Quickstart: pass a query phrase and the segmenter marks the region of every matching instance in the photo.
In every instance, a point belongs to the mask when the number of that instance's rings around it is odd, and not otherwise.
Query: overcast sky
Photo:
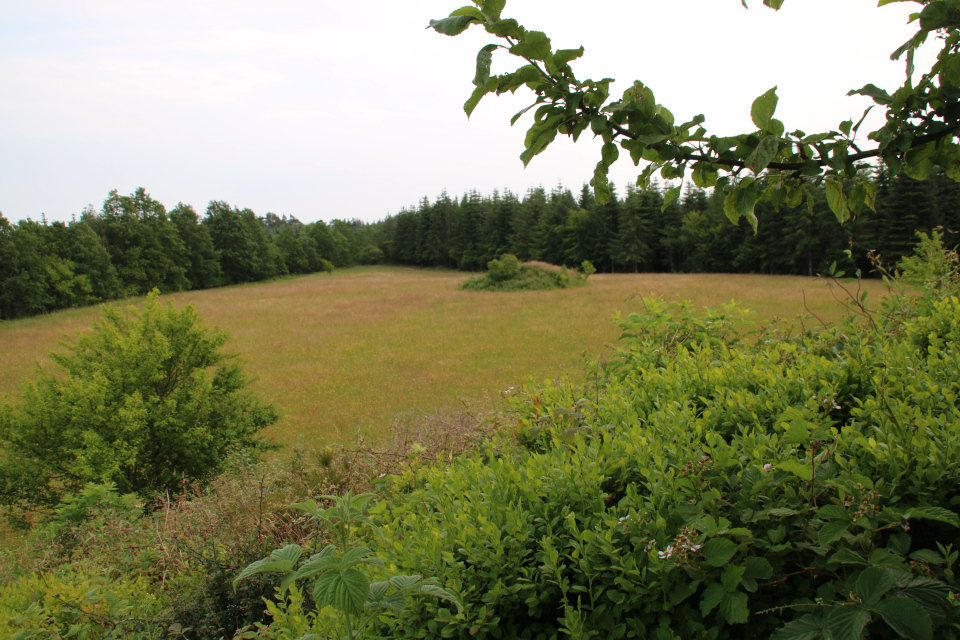
[[[327,0],[0,0],[0,211],[13,222],[27,217],[65,221],[91,203],[98,209],[112,188],[126,195],[141,186],[169,209],[183,201],[202,213],[210,199],[308,221],[342,218],[374,221],[447,190],[451,195],[509,189],[521,195],[530,187],[563,184],[577,192],[598,160],[598,146],[587,131],[576,146],[561,138],[524,169],[519,157],[529,116],[510,128],[509,117],[532,101],[529,90],[498,98],[487,96],[469,121],[461,108],[471,91],[476,52],[492,40],[478,26],[453,39],[424,29],[430,18],[443,18],[466,0],[334,2]],[[732,134],[752,129],[749,114],[752,99],[778,84],[778,116],[790,130],[822,131],[859,116],[871,101],[844,94],[869,82],[891,90],[903,83],[904,65],[888,56],[917,29],[905,23],[916,3],[896,3],[877,9],[875,0],[788,0],[778,13],[753,0],[749,12],[734,0],[508,0],[504,15],[551,36],[554,48],[587,48],[573,67],[579,78],[616,78],[611,94],[618,95],[636,79],[644,81],[681,122],[703,112],[709,133]],[[611,173],[620,188],[639,173],[625,155]],[[516,68],[513,57],[499,50],[494,58],[494,73]],[[873,117],[861,130],[862,137],[881,121]]]

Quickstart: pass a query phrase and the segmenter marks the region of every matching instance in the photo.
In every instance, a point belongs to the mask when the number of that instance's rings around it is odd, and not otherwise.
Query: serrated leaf
[[[867,561],[865,558],[856,552],[848,548],[842,548],[835,553],[828,561],[832,563],[849,564],[855,564],[866,565]]]
[[[519,43],[509,48],[510,53],[522,57],[533,60],[544,60],[551,56],[551,44],[550,40],[545,33],[538,31],[528,31],[523,36]]]
[[[274,551],[267,558],[254,562],[247,566],[233,582],[235,586],[239,581],[248,577],[259,573],[275,571],[290,572],[299,560],[302,554],[302,548],[296,544],[291,544]]]
[[[737,545],[729,539],[723,538],[712,538],[703,544],[702,549],[703,558],[706,563],[715,567],[721,567],[727,564],[733,557],[737,550]]]
[[[821,640],[828,637],[829,632],[823,619],[812,614],[808,614],[799,619],[792,621],[781,628],[776,630],[771,640]]]
[[[768,579],[772,577],[773,571],[771,564],[764,558],[753,556],[748,556],[745,561],[746,572],[743,577],[754,579]]]
[[[776,110],[778,99],[776,92],[777,87],[776,86],[754,100],[751,109],[751,116],[754,123],[760,131],[766,131],[770,125],[770,121]]]
[[[912,640],[933,640],[933,628],[931,620],[920,604],[907,598],[894,597],[885,599],[877,603],[874,608],[888,625],[901,635]]]
[[[700,607],[701,613],[705,616],[719,604],[725,594],[723,587],[718,583],[715,582],[708,585],[704,592],[700,602]]]
[[[724,589],[729,592],[734,592],[740,584],[743,576],[746,571],[745,566],[731,564],[727,564],[721,578],[721,583]]]
[[[328,606],[351,615],[359,615],[369,594],[369,581],[363,573],[356,569],[349,569],[343,572],[331,571],[321,574],[314,584],[313,594],[315,603],[319,609]]]
[[[417,588],[416,593],[422,595],[429,595],[452,603],[457,606],[458,610],[462,610],[462,606],[458,598],[448,591],[434,584],[423,584]]]
[[[827,626],[834,640],[860,640],[863,629],[870,621],[871,617],[868,611],[854,605],[848,605],[831,610],[826,620]]]
[[[895,581],[891,570],[885,567],[870,567],[862,572],[859,576],[852,590],[859,596],[862,603],[866,606],[872,606],[876,603],[889,591],[895,586]]]
[[[735,593],[726,593],[720,603],[720,609],[725,619],[732,624],[746,623],[749,615],[748,598],[747,594],[740,592]]]
[[[820,529],[818,533],[818,541],[821,546],[826,546],[833,542],[840,539],[847,530],[850,524],[849,522],[837,521],[832,521],[824,524]]]
[[[944,564],[944,559],[939,553],[929,549],[920,549],[910,554],[911,559],[919,562],[936,565],[938,566]]]
[[[320,552],[312,556],[296,571],[295,576],[297,578],[309,577],[321,572],[328,570],[338,564],[339,560],[335,555],[336,549],[334,545],[329,545]]]
[[[488,17],[494,20],[499,20],[503,9],[505,5],[506,0],[483,0],[482,5],[482,12]]]

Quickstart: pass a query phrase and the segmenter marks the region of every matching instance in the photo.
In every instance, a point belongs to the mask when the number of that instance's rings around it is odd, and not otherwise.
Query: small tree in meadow
[[[276,411],[245,392],[247,381],[237,363],[221,351],[228,337],[222,331],[204,327],[192,306],[178,310],[173,304],[161,305],[156,290],[148,296],[142,311],[106,309],[89,334],[79,334],[63,344],[64,352],[50,354],[58,372],[40,369],[37,381],[26,384],[22,399],[13,406],[0,406],[0,503],[34,509],[55,506],[66,494],[78,492],[86,483],[114,483],[120,493],[141,492],[177,487],[183,480],[201,481],[221,471],[231,450],[264,446],[257,434],[277,419]]]

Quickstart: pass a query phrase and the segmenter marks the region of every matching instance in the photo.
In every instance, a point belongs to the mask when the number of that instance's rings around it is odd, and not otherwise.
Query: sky
[[[126,195],[141,187],[169,209],[183,201],[202,214],[211,200],[309,222],[336,218],[375,221],[447,191],[451,196],[509,190],[521,196],[531,187],[564,185],[577,193],[599,159],[599,143],[587,131],[576,145],[561,137],[525,169],[519,158],[530,114],[510,127],[509,118],[534,100],[531,92],[485,97],[469,120],[461,108],[471,92],[477,50],[496,40],[476,26],[453,38],[425,28],[430,18],[443,18],[466,0],[368,0],[362,3],[299,0],[0,0],[0,211],[8,219],[69,220],[90,204],[97,210],[112,189]],[[776,85],[780,99],[776,115],[789,130],[826,131],[848,118],[858,119],[873,101],[845,94],[870,82],[892,91],[903,83],[905,66],[888,55],[917,30],[906,19],[920,5],[901,1],[877,9],[875,0],[787,0],[778,13],[753,0],[748,11],[736,0],[508,0],[503,15],[550,36],[555,49],[585,47],[584,57],[572,64],[579,79],[614,77],[611,93],[617,96],[639,78],[681,122],[703,113],[710,134],[733,135],[754,129],[749,116],[752,100]],[[619,188],[634,180],[640,170],[624,155],[610,173]],[[497,50],[492,72],[501,73],[520,66],[512,55]],[[872,113],[861,129],[861,138],[882,123],[882,113]],[[918,57],[918,69],[929,68],[935,48]]]

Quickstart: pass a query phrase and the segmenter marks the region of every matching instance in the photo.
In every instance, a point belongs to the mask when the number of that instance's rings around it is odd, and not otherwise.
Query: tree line
[[[505,253],[574,268],[589,260],[599,272],[711,272],[816,275],[850,251],[860,269],[870,271],[869,252],[879,253],[889,266],[911,251],[917,231],[960,230],[960,185],[941,172],[921,182],[902,174],[892,179],[881,170],[871,177],[876,189],[876,212],[839,224],[822,189],[811,189],[807,204],[778,211],[768,202],[760,201],[755,210],[760,223],[756,234],[745,218],[732,225],[724,211],[723,193],[687,186],[682,196],[664,206],[671,184],[654,184],[644,192],[632,186],[600,205],[586,184],[577,197],[561,184],[549,192],[542,187],[530,189],[522,199],[509,191],[485,196],[473,190],[458,198],[444,194],[374,223],[339,220],[303,224],[295,218],[268,213],[264,217],[221,201],[210,202],[202,219],[192,206],[181,203],[169,211],[141,188],[127,197],[111,191],[99,212],[91,207],[69,223],[26,220],[13,225],[0,214],[0,318],[7,319],[149,293],[154,287],[165,293],[258,281],[361,264],[381,263],[478,271]]]
[[[608,202],[599,204],[586,184],[578,196],[560,185],[548,193],[543,187],[530,189],[522,199],[508,191],[484,197],[473,190],[458,200],[445,193],[431,203],[425,197],[416,208],[404,210],[373,226],[386,260],[391,263],[482,270],[489,261],[510,252],[522,260],[538,260],[575,268],[588,259],[600,272],[713,272],[811,275],[824,271],[832,262],[844,260],[848,248],[865,274],[869,269],[868,251],[881,254],[886,265],[894,265],[916,245],[916,232],[942,227],[960,231],[960,185],[941,172],[922,182],[900,175],[892,179],[882,170],[871,177],[877,189],[876,210],[841,225],[829,207],[824,189],[811,189],[810,202],[795,208],[782,206],[778,212],[769,202],[758,202],[755,211],[760,223],[756,233],[744,217],[732,225],[724,211],[724,194],[719,191],[707,191],[687,185],[681,197],[663,207],[670,184],[654,184],[645,192],[631,186],[620,197],[614,189]]]
[[[221,201],[210,202],[202,219],[191,205],[179,204],[169,211],[141,188],[125,197],[112,190],[99,212],[89,206],[69,223],[25,220],[13,225],[0,214],[0,318],[8,319],[130,296],[144,295],[156,288],[165,293],[266,280],[286,275],[305,274],[358,264],[379,262],[383,259],[374,243],[363,239],[372,231],[360,222],[337,220],[304,224],[294,218],[267,213],[264,217]]]

